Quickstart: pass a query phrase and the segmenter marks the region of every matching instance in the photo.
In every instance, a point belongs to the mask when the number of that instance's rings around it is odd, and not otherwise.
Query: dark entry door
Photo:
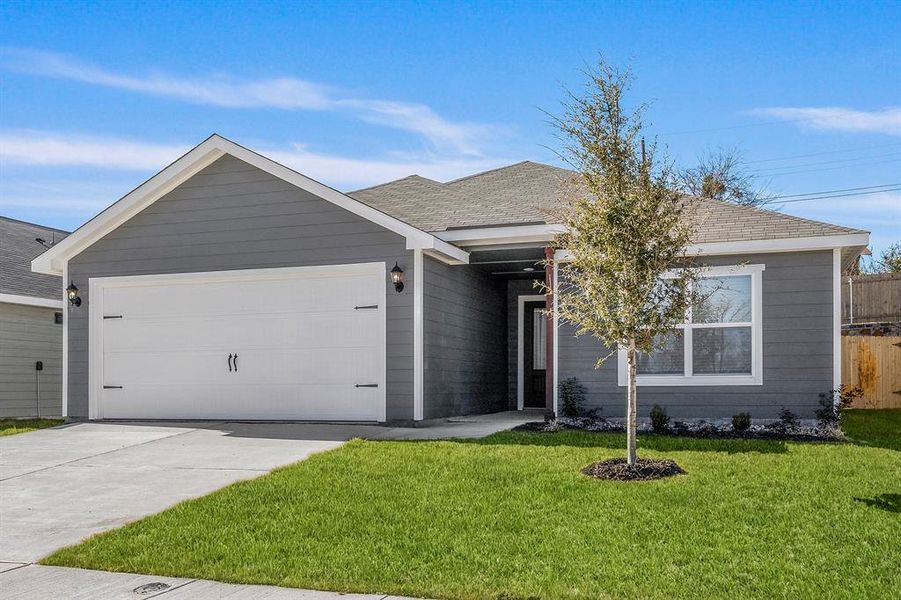
[[[545,343],[546,337],[545,316],[542,312],[545,308],[545,302],[524,302],[523,321],[520,325],[523,329],[523,403],[525,408],[534,407],[540,408],[545,406],[546,365]]]

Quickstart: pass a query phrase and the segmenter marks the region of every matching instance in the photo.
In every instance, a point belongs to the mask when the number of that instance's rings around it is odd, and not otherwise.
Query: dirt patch
[[[593,463],[582,470],[583,474],[600,479],[625,481],[642,480],[654,480],[686,473],[674,461],[666,459],[655,460],[651,459],[638,459],[635,464],[629,465],[625,458],[617,458]]]

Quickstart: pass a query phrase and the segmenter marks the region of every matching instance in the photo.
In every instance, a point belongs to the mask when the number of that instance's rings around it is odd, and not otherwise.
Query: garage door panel
[[[127,315],[120,319],[108,319],[104,324],[104,351],[175,349],[186,347],[201,349],[221,349],[227,353],[242,348],[299,347],[317,347],[372,346],[378,343],[381,333],[378,326],[380,314],[377,310],[350,310],[337,311],[311,311],[270,314],[253,313],[245,314],[229,314],[224,318],[216,315],[159,317],[132,317]]]
[[[299,385],[316,384],[350,384],[379,382],[382,365],[378,355],[374,353],[371,347],[346,348],[284,350],[272,352],[267,350],[249,350],[238,353],[238,372],[233,378],[245,384],[295,384]]]
[[[290,273],[272,273],[270,269],[260,278],[239,271],[187,277],[174,276],[115,283],[102,289],[100,310],[108,319],[92,314],[99,326],[99,339],[102,344],[102,384],[117,387],[99,390],[99,417],[108,418],[377,420],[384,417],[386,267],[380,262],[379,273],[334,268],[338,273],[289,269]]]
[[[166,385],[182,385],[189,384],[206,385],[227,384],[224,378],[228,373],[228,354],[220,351],[205,351],[201,350],[175,351],[168,352],[150,351],[137,353],[131,352],[107,352],[105,362],[105,383],[111,385],[150,383],[161,383],[162,379]]]
[[[379,419],[377,390],[369,388],[348,388],[342,385],[313,385],[305,387],[303,391],[292,385],[191,386],[175,389],[163,384],[137,384],[125,389],[104,390],[104,417],[114,419],[192,419],[199,414],[208,419],[289,420],[339,420],[374,421]]]

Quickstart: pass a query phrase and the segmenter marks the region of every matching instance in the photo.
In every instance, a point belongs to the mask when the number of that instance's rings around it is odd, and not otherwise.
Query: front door
[[[524,303],[523,322],[519,324],[523,329],[523,404],[525,408],[543,408],[545,404],[546,364],[546,330],[544,310],[547,305],[542,301]]]

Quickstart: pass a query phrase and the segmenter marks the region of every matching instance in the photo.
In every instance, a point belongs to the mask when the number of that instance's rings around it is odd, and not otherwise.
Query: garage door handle
[[[361,306],[356,306],[355,305],[354,310],[363,310],[374,309],[378,309],[378,305],[359,305]]]
[[[104,315],[103,318],[104,320],[113,319],[121,319],[124,317],[121,315]]]
[[[237,362],[238,356],[236,352],[234,355],[234,371],[237,372],[238,370],[238,364]]]
[[[232,372],[232,356],[231,352],[228,356],[228,368],[229,372]]]
[[[118,386],[114,385],[105,385],[104,384],[103,389],[123,389],[123,386],[119,385]]]
[[[375,388],[379,387],[377,383],[374,383],[370,384],[355,384],[355,388]]]

